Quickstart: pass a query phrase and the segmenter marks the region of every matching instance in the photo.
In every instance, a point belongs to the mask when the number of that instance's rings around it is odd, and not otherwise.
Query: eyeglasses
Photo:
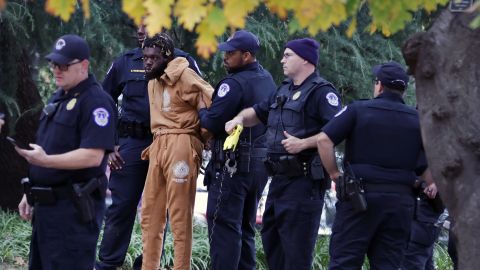
[[[373,81],[372,82],[375,84],[377,84],[380,80],[376,78],[371,80]]]
[[[81,62],[82,61],[78,60],[67,64],[60,64],[53,62],[49,62],[49,65],[51,69],[59,68],[58,69],[63,72],[68,71],[68,70],[71,65],[77,64]]]

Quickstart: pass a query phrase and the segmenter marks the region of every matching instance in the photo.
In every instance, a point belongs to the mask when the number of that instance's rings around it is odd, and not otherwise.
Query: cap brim
[[[218,49],[221,51],[233,51],[237,50],[236,48],[230,45],[226,42],[219,44]]]
[[[57,53],[51,53],[49,54],[48,55],[44,57],[49,61],[64,65],[69,63],[75,59],[71,59]]]

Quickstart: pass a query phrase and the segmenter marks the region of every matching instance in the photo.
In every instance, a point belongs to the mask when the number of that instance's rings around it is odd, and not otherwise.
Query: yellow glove
[[[237,125],[234,129],[232,133],[227,137],[224,143],[223,150],[235,150],[239,140],[239,137],[243,129],[243,126],[241,125]]]

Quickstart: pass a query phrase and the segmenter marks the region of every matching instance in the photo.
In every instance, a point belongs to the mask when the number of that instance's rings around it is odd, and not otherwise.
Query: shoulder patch
[[[326,98],[329,104],[333,106],[338,106],[339,104],[339,100],[336,94],[332,92],[329,92],[326,96]]]
[[[101,107],[99,108],[98,108],[93,111],[94,121],[97,125],[102,127],[106,126],[109,122],[109,113],[105,108]]]
[[[230,90],[230,86],[226,83],[222,83],[219,87],[217,95],[219,96],[217,97],[223,97],[227,95],[227,94]]]
[[[333,116],[336,117],[340,115],[344,112],[346,111],[348,106],[346,106],[342,108],[338,113]]]

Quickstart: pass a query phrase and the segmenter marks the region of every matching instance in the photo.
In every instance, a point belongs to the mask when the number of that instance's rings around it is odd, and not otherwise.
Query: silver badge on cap
[[[61,50],[66,44],[65,40],[64,39],[60,39],[56,42],[55,49],[57,50]]]

